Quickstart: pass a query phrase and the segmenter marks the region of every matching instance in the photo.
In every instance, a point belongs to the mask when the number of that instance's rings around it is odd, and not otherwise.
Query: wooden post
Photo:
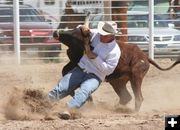
[[[111,15],[111,0],[104,0],[104,20],[107,21],[111,21],[112,20]]]
[[[122,33],[122,36],[118,36],[117,39],[124,43],[127,43],[128,42],[127,31],[127,26],[128,28],[127,21],[127,16],[128,4],[127,6],[128,2],[126,1],[116,1],[118,0],[114,1],[112,0],[111,4],[112,6],[112,20],[116,22],[117,22],[118,28],[120,28]]]

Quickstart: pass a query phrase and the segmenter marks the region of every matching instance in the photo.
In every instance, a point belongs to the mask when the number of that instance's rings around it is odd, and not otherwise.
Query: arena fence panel
[[[149,18],[149,4],[148,0],[78,0],[69,0],[65,1],[57,0],[50,1],[38,0],[31,1],[27,0],[20,1],[19,10],[19,24],[20,58],[20,62],[39,60],[48,61],[64,61],[68,60],[66,53],[66,47],[62,43],[52,38],[52,32],[58,28],[63,31],[75,28],[78,24],[83,24],[87,12],[91,12],[90,17],[90,27],[95,29],[99,21],[109,21],[113,20],[118,23],[118,28],[123,34],[117,34],[117,38],[121,40],[125,39],[125,43],[136,44],[144,51],[148,53],[150,40],[149,29],[149,22],[151,21]],[[169,0],[154,0],[154,19],[153,48],[155,58],[176,58],[180,53],[180,4],[178,0],[173,3]],[[14,23],[15,19],[13,11],[14,5],[11,0],[0,3],[0,52],[1,54],[0,61],[8,60],[12,61],[16,60],[14,39],[18,36],[14,32]],[[128,11],[123,13],[123,9]]]

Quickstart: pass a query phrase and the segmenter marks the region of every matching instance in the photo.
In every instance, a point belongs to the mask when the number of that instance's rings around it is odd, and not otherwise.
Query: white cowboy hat
[[[117,29],[117,23],[116,23],[113,21],[104,22],[100,21],[98,24],[98,28],[97,28],[99,33],[102,35],[114,35],[118,32]]]

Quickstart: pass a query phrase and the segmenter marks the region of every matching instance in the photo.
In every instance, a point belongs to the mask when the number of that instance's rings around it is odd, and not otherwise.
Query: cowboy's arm
[[[91,51],[89,43],[89,37],[85,37],[84,39],[85,43],[84,48],[85,46],[85,53],[89,59],[95,59],[97,56],[95,53]],[[82,31],[85,36],[89,34],[90,32],[90,31],[89,27],[85,26],[86,25],[81,25],[80,27]]]

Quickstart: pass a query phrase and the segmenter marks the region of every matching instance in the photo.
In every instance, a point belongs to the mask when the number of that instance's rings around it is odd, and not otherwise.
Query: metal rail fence
[[[20,57],[15,60],[20,63],[25,60],[64,60],[68,60],[66,56],[66,48],[58,41],[54,40],[52,36],[53,32],[58,27],[63,30],[71,29],[78,25],[84,22],[83,18],[86,16],[86,12],[90,11],[91,15],[90,24],[95,25],[102,20],[112,20],[112,2],[113,0],[70,0],[65,1],[57,0],[53,0],[48,2],[43,0],[36,0],[32,1],[24,0],[23,5],[19,5],[17,0],[13,5],[5,3],[0,3],[0,52],[1,54],[0,61],[3,62],[3,60],[12,60],[13,55]],[[120,36],[128,36],[128,43],[137,44],[140,48],[146,52],[148,52],[150,49],[149,45],[152,45],[154,56],[156,58],[175,58],[179,56],[180,52],[180,5],[169,5],[168,0],[155,0],[152,8],[152,3],[147,0],[118,0],[121,2],[125,1],[129,4],[125,5],[121,5],[113,7],[118,9],[121,8],[128,8],[128,14],[113,14],[118,16],[121,15],[128,15],[127,21],[117,20],[115,22],[127,22],[128,28],[119,28],[120,30],[127,29],[128,35],[124,34]],[[176,12],[173,12],[175,17],[170,17],[172,13],[170,9],[176,9]],[[150,29],[150,26],[154,26],[153,30]],[[71,8],[67,5],[71,3]],[[151,37],[149,32],[153,32]],[[68,11],[72,11],[72,8],[74,12],[66,12]],[[151,14],[151,17],[148,16]]]

